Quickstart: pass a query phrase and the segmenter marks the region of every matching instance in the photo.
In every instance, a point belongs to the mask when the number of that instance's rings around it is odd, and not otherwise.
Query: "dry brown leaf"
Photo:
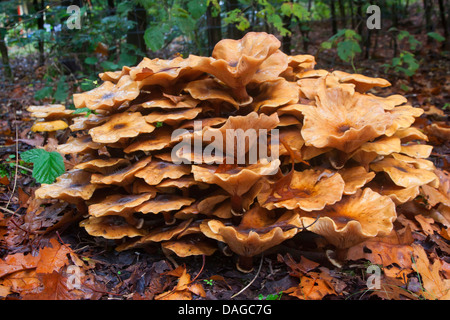
[[[435,300],[437,299],[442,300],[450,300],[450,279],[445,279],[440,275],[440,271],[442,268],[442,263],[439,258],[436,257],[433,261],[430,261],[424,249],[420,245],[413,244],[412,247],[414,251],[414,258],[413,269],[420,274],[420,280],[422,284],[422,294],[426,299]]]
[[[40,250],[40,259],[37,265],[37,270],[36,268],[37,273],[51,273],[58,270],[64,266],[68,264],[69,261],[67,255],[72,250],[65,245],[61,245],[56,239],[51,239],[50,242],[53,247],[46,247]]]

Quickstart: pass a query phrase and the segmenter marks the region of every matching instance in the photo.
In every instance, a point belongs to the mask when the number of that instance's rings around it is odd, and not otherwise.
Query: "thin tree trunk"
[[[362,37],[363,35],[363,27],[366,25],[363,23],[363,19],[362,10],[363,2],[362,0],[358,0],[356,1],[357,9],[357,20],[358,22],[357,29],[358,34]]]
[[[211,55],[213,49],[217,42],[219,42],[222,38],[221,24],[221,20],[220,13],[217,14],[217,16],[213,16],[212,9],[213,6],[211,2],[207,9],[206,16],[207,20],[208,44],[209,55]]]
[[[44,0],[38,1],[40,0],[33,0],[33,6],[36,12],[39,12],[37,20],[37,24],[38,30],[44,30],[44,12],[43,12],[45,8]],[[39,66],[45,65],[44,64],[45,60],[44,45],[44,40],[41,36],[38,42],[39,59],[38,62]]]
[[[333,35],[337,33],[337,24],[336,13],[335,2],[334,0],[330,0],[331,19],[332,33]]]
[[[438,0],[439,9],[441,22],[443,28],[445,40],[443,44],[443,48],[448,50],[450,42],[449,35],[449,27],[447,23],[446,15],[445,10],[444,0]]]
[[[347,20],[345,8],[344,0],[339,0],[338,3],[341,19],[341,25],[344,30],[347,26]]]
[[[287,54],[289,55],[291,51],[291,37],[292,33],[290,34],[286,34],[286,35],[282,37],[282,51]],[[284,16],[283,19],[283,27],[292,32],[291,29],[290,25],[291,21],[291,18],[287,16]]]
[[[4,69],[5,74],[7,78],[12,79],[12,73],[10,64],[9,60],[8,49],[5,41],[4,36],[6,33],[6,29],[4,28],[0,28],[0,51],[2,58],[2,62]]]
[[[356,23],[355,25],[354,9],[354,5],[353,0],[349,0],[350,13],[351,17],[351,28],[354,29],[355,29]]]
[[[134,10],[131,10],[128,14],[128,20],[135,22],[135,27],[130,30],[127,35],[127,43],[135,45],[139,50],[145,53],[147,48],[145,43],[144,36],[145,31],[147,27],[147,16],[145,8],[139,4],[134,5]]]
[[[425,26],[426,32],[430,32],[433,31],[433,26],[431,21],[432,5],[431,0],[423,0],[424,11],[425,21]]]

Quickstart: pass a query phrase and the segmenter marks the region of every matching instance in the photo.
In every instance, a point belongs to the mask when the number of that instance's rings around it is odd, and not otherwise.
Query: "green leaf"
[[[192,0],[187,3],[187,7],[189,12],[194,19],[199,19],[206,13],[207,5],[207,1],[205,0]]]
[[[27,162],[33,163],[33,168],[32,177],[39,183],[49,184],[54,182],[56,178],[65,172],[64,160],[62,156],[57,152],[49,152],[43,149],[32,149],[21,153],[21,159]]]
[[[352,40],[346,40],[338,43],[337,48],[337,52],[339,57],[344,61],[348,62],[355,57],[356,53],[360,53],[361,49],[359,45],[356,41]]]
[[[66,77],[64,76],[62,76],[58,82],[56,90],[54,94],[54,99],[58,102],[64,102],[67,100],[69,88],[68,84],[66,82]]]
[[[34,97],[37,100],[42,100],[46,98],[51,97],[53,93],[53,87],[49,86],[47,86],[35,92]]]
[[[106,71],[116,70],[120,68],[119,67],[116,63],[109,61],[104,61],[100,64],[104,69]]]
[[[98,58],[96,57],[88,57],[83,61],[87,64],[90,65],[94,65],[98,62]]]
[[[144,34],[144,39],[147,47],[152,51],[156,51],[162,48],[163,47],[165,42],[163,30],[160,26],[152,26],[147,28]]]
[[[441,35],[438,33],[434,32],[430,32],[426,34],[428,35],[426,36],[428,36],[439,42],[441,42],[445,41],[445,38]]]
[[[325,41],[321,43],[321,47],[324,49],[331,49],[332,47],[332,42],[330,41]]]

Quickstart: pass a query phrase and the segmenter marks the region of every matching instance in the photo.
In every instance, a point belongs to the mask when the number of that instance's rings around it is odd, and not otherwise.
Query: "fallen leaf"
[[[50,240],[51,247],[46,247],[40,250],[40,259],[37,265],[37,270],[36,268],[37,273],[51,273],[58,270],[69,263],[69,260],[67,256],[71,251],[66,245],[61,245],[55,238]]]
[[[414,258],[413,269],[420,274],[420,279],[423,287],[422,294],[426,299],[435,300],[437,299],[442,300],[450,300],[450,279],[443,279],[440,274],[440,270],[442,269],[442,262],[436,257],[431,263],[424,249],[418,245],[414,244],[412,245],[414,252]]]

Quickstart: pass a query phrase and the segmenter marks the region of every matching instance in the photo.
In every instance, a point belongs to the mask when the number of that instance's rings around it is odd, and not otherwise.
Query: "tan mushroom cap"
[[[214,137],[218,135],[222,137],[222,146],[218,143],[214,142],[214,145],[222,150],[224,155],[228,152],[230,156],[236,157],[239,152],[247,154],[250,149],[257,146],[259,136],[264,134],[265,135],[269,134],[271,129],[276,128],[279,123],[278,115],[275,113],[269,116],[262,114],[257,114],[256,112],[252,112],[244,116],[230,116],[227,120],[224,125],[219,128],[208,128],[208,134]],[[243,143],[242,138],[245,138],[245,144],[243,149],[237,145]],[[245,135],[250,132],[255,134],[253,135]],[[230,149],[234,151],[233,155],[229,152]],[[242,132],[242,136],[238,135]]]
[[[221,101],[226,102],[232,105],[237,108],[241,105],[246,105],[252,102],[254,100],[250,97],[245,101],[239,101],[234,95],[233,91],[229,88],[215,80],[216,79],[209,78],[203,79],[189,82],[184,89],[187,92],[195,99],[202,100],[217,101]]]
[[[102,148],[102,144],[92,141],[92,137],[89,135],[85,135],[77,138],[71,137],[69,138],[66,144],[62,144],[57,147],[57,152],[64,154],[77,154],[85,152],[91,150],[96,150]]]
[[[301,98],[305,98],[309,100],[315,100],[318,93],[318,89],[324,82],[326,87],[327,88],[340,88],[344,91],[351,95],[355,95],[355,85],[350,83],[340,83],[338,78],[330,74],[324,70],[324,74],[319,77],[320,73],[314,74],[314,69],[305,73],[309,77],[298,79],[297,84],[299,85],[300,93]]]
[[[68,125],[65,121],[61,120],[55,120],[53,121],[37,122],[32,126],[31,131],[36,132],[51,132],[65,129],[69,126]]]
[[[201,71],[195,70],[192,69],[190,59],[184,59],[181,57],[177,57],[173,59],[167,60],[157,58],[151,59],[145,57],[138,65],[130,70],[130,75],[133,80],[137,81],[140,88],[145,87],[143,86],[158,85],[164,87],[169,87],[182,77],[195,78],[201,74]]]
[[[80,200],[89,200],[98,186],[90,182],[91,173],[80,170],[74,170],[65,173],[57,178],[55,182],[51,184],[42,184],[35,192],[36,199],[59,199],[71,203],[76,203]]]
[[[368,188],[350,196],[346,196],[339,202],[320,211],[306,212],[300,212],[300,218],[304,225],[309,225],[308,230],[326,238],[328,242],[339,248],[347,248],[357,244],[369,238],[377,236],[383,236],[389,234],[393,228],[393,222],[397,216],[394,202],[388,196],[382,196]]]
[[[120,215],[124,216],[130,213],[134,212],[136,207],[156,196],[156,194],[148,193],[141,194],[136,194],[138,195],[130,194],[126,195],[120,194],[116,194],[108,196],[102,201],[98,203],[93,204],[88,207],[89,213],[91,216],[98,217],[110,215]]]
[[[369,99],[367,100],[372,101],[379,103],[381,103],[385,110],[391,110],[395,108],[396,106],[400,106],[405,103],[407,103],[407,99],[404,96],[396,94],[385,97],[376,96],[370,93],[367,94],[367,95]]]
[[[293,127],[283,128],[279,129],[279,145],[278,143],[279,151],[278,149],[279,155],[289,155],[289,150],[287,150],[284,144],[287,144],[290,149],[295,152],[298,152],[298,154],[301,154],[301,150],[304,144],[304,141],[299,128],[292,126]]]
[[[136,208],[136,210],[145,214],[151,213],[156,214],[160,213],[173,211],[178,210],[185,206],[191,205],[196,199],[183,197],[175,195],[169,195],[158,195],[153,199],[147,201],[142,204]]]
[[[209,256],[213,254],[218,248],[209,242],[205,241],[181,240],[174,241],[169,241],[161,243],[162,250],[167,250],[174,253],[179,257],[185,257],[197,255],[202,255]]]
[[[163,93],[161,97],[158,97],[142,103],[138,105],[132,107],[132,108],[151,109],[155,108],[156,109],[160,109],[168,111],[172,109],[189,109],[194,108],[198,105],[200,101],[191,97],[190,95],[184,95],[176,96],[168,95]]]
[[[80,222],[80,226],[85,228],[86,232],[92,236],[101,237],[108,239],[122,239],[126,237],[132,238],[142,236],[146,234],[145,230],[139,229],[127,223],[122,217],[114,216],[105,216],[103,217],[90,217]]]
[[[253,32],[248,32],[241,40],[223,39],[216,44],[213,50],[211,58],[205,57],[190,56],[192,65],[197,69],[210,74],[214,76],[223,82],[228,86],[233,88],[244,87],[250,82],[261,65],[264,61],[277,51],[281,44],[275,36],[262,32],[257,33]],[[274,78],[278,77],[278,73],[276,76],[271,76]],[[286,58],[286,68],[287,66],[287,56]]]
[[[135,194],[147,193],[151,193],[155,195],[158,193],[158,189],[157,189],[153,186],[148,185],[143,179],[137,178],[133,181],[132,189],[132,193]]]
[[[263,62],[258,68],[255,73],[251,79],[250,83],[263,83],[272,81],[276,79],[281,79],[281,77],[277,77],[283,73],[288,67],[288,56],[280,50],[277,50],[271,55],[266,59]]]
[[[268,209],[283,208],[290,210],[297,208],[307,211],[319,210],[323,209],[326,205],[330,205],[335,203],[341,199],[344,191],[345,183],[340,174],[331,171],[326,169],[310,169],[302,171],[291,171],[290,178],[287,176],[281,179],[286,179],[285,183],[276,183],[272,186],[267,184],[261,191],[258,196],[258,201],[260,205]]]
[[[106,122],[109,118],[108,116],[97,114],[92,113],[88,116],[83,115],[72,119],[72,123],[69,127],[72,132],[84,130],[93,128],[94,127],[102,124]]]
[[[125,153],[131,153],[137,151],[155,151],[163,149],[172,145],[172,137],[171,137],[173,130],[167,127],[161,127],[163,128],[158,128],[153,132],[149,135],[142,135],[138,137],[135,141],[127,146],[124,150]]]
[[[127,166],[131,164],[129,160],[121,158],[109,158],[107,159],[95,159],[85,162],[77,164],[73,169],[82,169],[89,172],[99,172],[103,174],[106,174],[119,167]]]
[[[444,141],[449,141],[450,139],[450,126],[443,122],[434,122],[425,128],[425,129],[430,135],[435,136]]]
[[[374,78],[366,76],[359,74],[350,74],[345,72],[339,71],[335,71],[331,74],[339,78],[340,83],[351,83],[355,85],[355,90],[360,93],[364,93],[375,87],[385,87],[392,86],[390,82],[384,79],[380,78]]]
[[[253,110],[263,112],[272,111],[276,108],[284,105],[297,103],[299,100],[299,89],[297,84],[289,82],[283,79],[275,81],[262,83],[259,87],[259,93],[255,96],[251,105]]]
[[[389,196],[394,202],[397,206],[410,201],[416,198],[420,194],[419,186],[414,186],[406,188],[399,186],[395,185],[389,178],[383,177],[377,177],[366,185],[367,187],[376,192],[384,196]]]
[[[136,177],[144,179],[148,185],[157,185],[164,179],[170,178],[171,179],[177,179],[185,175],[190,175],[191,170],[189,165],[179,165],[168,162],[156,160],[154,160],[144,168],[139,171],[135,174]]]
[[[145,121],[149,123],[153,123],[162,122],[169,125],[175,125],[182,121],[194,119],[198,115],[202,112],[202,108],[196,108],[189,109],[176,109],[168,111],[155,111],[144,117]]]
[[[94,142],[105,143],[111,143],[118,142],[122,138],[130,138],[135,137],[142,133],[149,133],[155,130],[154,126],[146,122],[144,117],[138,112],[133,113],[119,113],[112,115],[110,119],[104,124],[93,128],[89,130],[89,134],[91,135]]]
[[[429,145],[421,144],[417,144],[409,143],[411,144],[403,145],[402,144],[401,149],[400,153],[407,155],[414,158],[422,158],[420,159],[428,158],[432,152],[433,146]]]
[[[29,113],[30,111],[30,116],[34,118],[42,118],[47,121],[54,120],[62,118],[68,118],[73,114],[73,110],[66,109],[64,105],[58,104],[50,104],[52,105],[30,106],[26,109]]]
[[[127,66],[123,66],[121,70],[117,71],[110,71],[104,72],[99,74],[99,78],[104,81],[109,81],[115,83],[116,83],[120,80],[122,76],[127,75],[129,75],[131,68]]]
[[[131,79],[129,75],[125,75],[120,78],[117,84],[107,81],[98,87],[90,91],[78,94],[74,94],[73,97],[74,104],[76,108],[81,108],[86,107],[92,110],[96,110],[113,111],[123,103],[137,98],[140,92],[137,83]]]
[[[374,153],[378,155],[387,155],[400,152],[402,147],[400,138],[394,136],[390,137],[385,137],[383,136],[373,142],[368,142],[362,145],[358,150],[369,153]]]
[[[407,188],[415,186],[418,186],[430,183],[438,179],[436,175],[432,172],[427,170],[414,168],[414,166],[402,161],[392,158],[385,158],[370,165],[370,168],[376,172],[382,171],[387,173],[391,179],[396,185]]]
[[[191,224],[192,220],[193,219],[189,219],[182,222],[176,225],[172,226],[164,226],[155,228],[139,239],[134,241],[127,242],[121,245],[116,248],[117,251],[122,251],[131,249],[136,248],[143,247],[152,243],[167,241],[177,237],[181,233]]]
[[[339,87],[331,88],[326,89],[323,80],[321,85],[318,89],[316,100],[316,107],[312,106],[303,106],[304,122],[301,132],[307,146],[313,146],[317,148],[333,147],[344,152],[350,153],[355,150],[366,142],[382,135],[386,129],[392,122],[392,118],[390,114],[385,112],[381,106],[376,104],[372,105],[367,105],[365,96],[361,94],[357,93],[353,95]]]
[[[204,182],[210,184],[217,184],[231,195],[241,196],[245,193],[250,190],[253,185],[263,176],[275,174],[278,170],[280,163],[279,159],[269,162],[262,161],[245,167],[238,167],[228,170],[217,172],[217,166],[201,166],[193,165],[192,170],[195,180]]]
[[[413,127],[409,127],[404,129],[400,129],[395,132],[394,137],[397,137],[401,139],[402,143],[405,143],[410,142],[414,140],[419,140],[428,141],[428,138],[426,134],[425,134],[417,128]]]
[[[174,218],[179,218],[181,219],[189,216],[201,214],[209,215],[214,211],[217,205],[224,202],[225,200],[230,198],[230,196],[222,193],[216,192],[215,194],[209,195],[204,198],[197,200],[189,206],[183,208],[175,214]],[[231,218],[231,211],[230,216]]]
[[[179,178],[175,179],[166,179],[164,180],[156,186],[158,189],[163,190],[169,188],[183,189],[192,187],[193,186],[197,186],[201,188],[205,188],[209,185],[202,182],[196,181],[192,175],[189,176],[183,176]]]
[[[414,123],[416,118],[421,116],[423,114],[424,110],[420,108],[416,108],[408,105],[399,106],[387,111],[392,115],[393,122],[387,128],[385,134],[387,136],[391,136],[397,132],[398,130],[408,128]]]
[[[238,226],[227,225],[218,220],[206,220],[200,226],[201,231],[208,237],[220,241],[225,242],[233,252],[237,253],[239,256],[250,257],[257,255],[291,238],[297,234],[301,225],[298,215],[292,212],[288,212],[277,218],[269,211],[263,208],[257,206],[244,214],[243,219],[245,221]]]
[[[130,184],[135,179],[135,175],[138,171],[146,166],[151,160],[151,155],[138,161],[133,164],[121,169],[115,170],[104,175],[100,174],[93,174],[91,177],[91,182],[93,183],[109,185],[114,185],[125,186]]]
[[[432,171],[435,169],[434,163],[432,161],[423,159],[410,157],[406,155],[396,153],[392,153],[391,155],[394,159],[405,162],[406,163],[411,164],[415,167],[419,169],[423,169],[427,170]]]
[[[340,169],[338,172],[341,176],[344,181],[345,185],[343,194],[347,195],[355,194],[355,193],[369,182],[375,177],[375,173],[366,171],[361,165],[356,167],[352,167]]]

